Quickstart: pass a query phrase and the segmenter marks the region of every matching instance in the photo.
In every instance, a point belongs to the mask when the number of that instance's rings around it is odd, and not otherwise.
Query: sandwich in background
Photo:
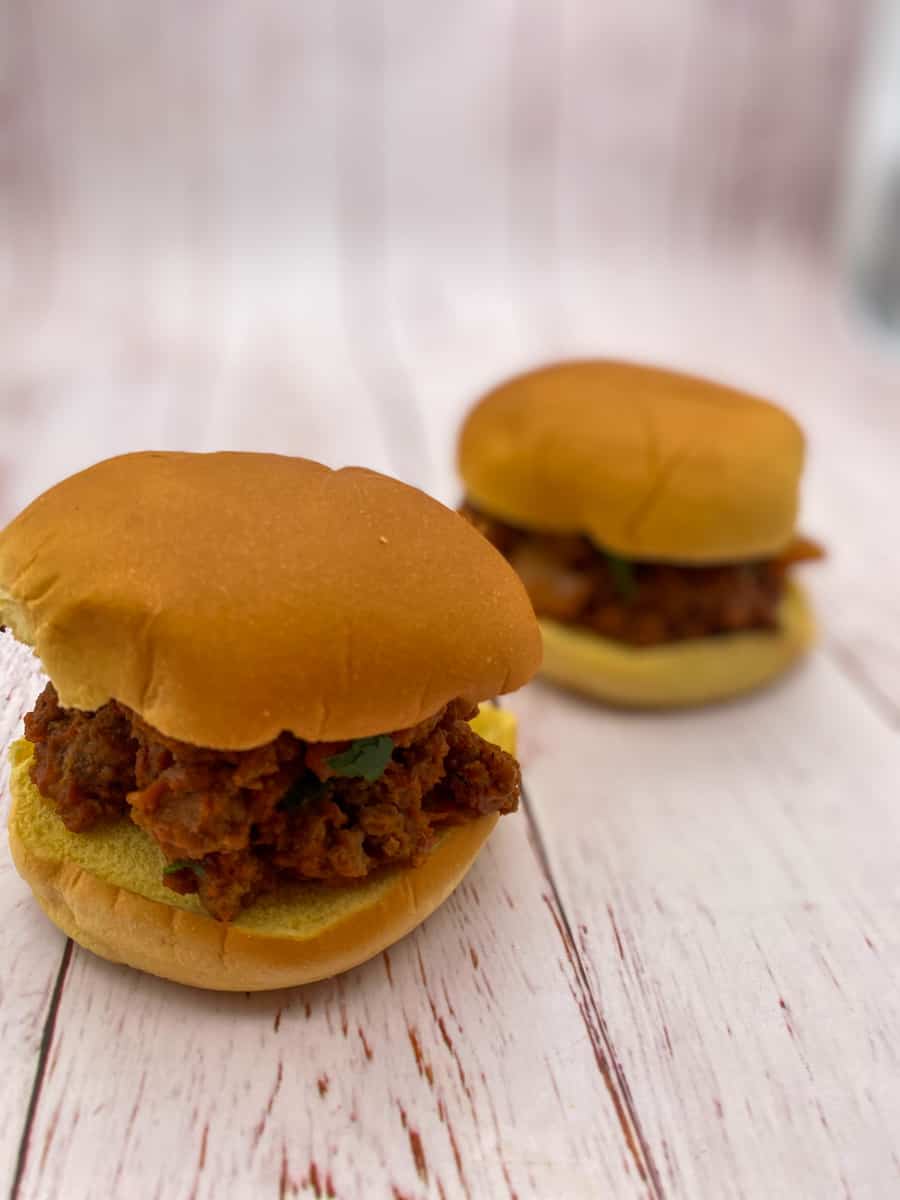
[[[807,598],[791,572],[797,562],[822,556],[819,547],[794,533],[805,447],[803,432],[787,413],[766,401],[703,379],[617,361],[580,361],[549,366],[515,377],[487,394],[468,415],[459,442],[459,469],[467,490],[463,512],[505,556],[522,578],[541,624],[544,640],[543,673],[550,679],[618,705],[654,707],[689,705],[723,699],[759,686],[784,671],[808,649],[815,631]]]

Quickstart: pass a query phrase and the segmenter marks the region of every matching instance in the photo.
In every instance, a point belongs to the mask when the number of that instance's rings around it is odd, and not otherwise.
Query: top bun
[[[798,424],[781,409],[756,397],[698,378],[620,361],[584,361],[548,366],[517,377],[492,390],[471,412],[462,431],[458,463],[472,503],[506,522],[540,531],[586,534],[604,549],[629,557],[692,564],[760,558],[775,554],[790,541],[794,528],[805,441]]]
[[[521,686],[540,664],[540,634],[523,587],[508,564],[465,520],[416,489],[366,469],[333,470],[309,460],[264,454],[143,452],[109,459],[69,478],[42,494],[0,534],[0,620],[34,647],[65,705],[90,710],[116,698],[168,736],[215,749],[245,749],[268,742],[285,729],[305,740],[350,739],[414,725],[457,696],[473,703]]]

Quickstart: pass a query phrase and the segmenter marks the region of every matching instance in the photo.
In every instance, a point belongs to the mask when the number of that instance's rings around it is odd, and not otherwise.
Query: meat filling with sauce
[[[628,560],[606,553],[584,536],[551,534],[521,529],[499,521],[467,503],[460,510],[504,556],[521,577],[537,615],[580,627],[633,646],[648,646],[746,630],[773,630],[777,627],[779,606],[783,596],[787,570],[795,562],[822,557],[822,550],[813,542],[797,538],[780,557],[738,563],[695,566]]]
[[[256,898],[286,881],[314,880],[335,884],[361,879],[383,866],[418,866],[427,856],[442,828],[494,812],[507,813],[517,808],[520,786],[519,764],[509,754],[479,737],[468,725],[473,708],[457,700],[413,728],[349,743],[307,743],[286,732],[266,745],[246,751],[219,751],[197,747],[165,736],[115,700],[92,712],[63,708],[49,683],[25,721],[25,735],[34,745],[33,781],[72,832],[86,832],[105,820],[130,818],[157,841],[168,861],[163,881],[177,893],[197,892],[208,913],[226,922]]]

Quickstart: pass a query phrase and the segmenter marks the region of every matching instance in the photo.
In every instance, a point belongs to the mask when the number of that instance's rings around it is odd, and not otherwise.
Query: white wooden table
[[[415,29],[413,4],[369,5],[345,22],[317,5],[258,4],[198,5],[5,4],[11,113],[0,174],[11,217],[0,340],[0,514],[5,518],[65,472],[131,447],[274,449],[387,470],[456,502],[452,440],[467,403],[496,377],[551,356],[615,353],[702,371],[771,394],[805,422],[811,445],[802,527],[829,544],[829,560],[805,572],[824,625],[821,646],[804,667],[768,692],[707,712],[647,716],[610,712],[534,683],[509,702],[520,716],[527,805],[503,822],[459,892],[403,944],[339,980],[256,997],[194,993],[101,961],[64,942],[0,855],[0,1184],[18,1199],[335,1197],[344,1200],[886,1198],[900,1196],[900,573],[896,528],[900,499],[900,357],[864,338],[840,304],[826,236],[847,87],[848,36],[861,5],[733,4],[709,22],[705,4],[629,6],[549,6],[462,2],[437,30]],[[2,743],[14,736],[41,683],[27,655],[1,641]],[[499,126],[486,105],[465,106],[446,55],[477,83],[502,61],[517,99]],[[412,79],[440,133],[406,104]],[[595,22],[591,58],[571,22]],[[622,120],[589,122],[614,97]],[[624,54],[637,76],[609,78]]]

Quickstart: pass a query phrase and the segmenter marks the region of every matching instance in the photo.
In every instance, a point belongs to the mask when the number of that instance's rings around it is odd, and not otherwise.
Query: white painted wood
[[[628,1148],[632,1134],[615,1079],[598,1065],[592,1040],[601,1037],[583,983],[578,980],[557,929],[558,917],[527,841],[525,819],[506,820],[459,892],[415,934],[380,958],[336,981],[267,996],[217,996],[179,989],[76,952],[58,1020],[58,1031],[21,1196],[159,1195],[173,1197],[289,1195],[384,1196],[644,1196],[641,1150]]]
[[[604,4],[469,0],[441,10],[410,1],[340,10],[294,0],[197,4],[0,4],[0,77],[15,105],[2,130],[0,304],[0,510],[5,518],[57,477],[103,455],[141,446],[273,448],[387,468],[455,502],[452,444],[465,404],[498,376],[551,355],[606,352],[660,360],[762,389],[796,410],[811,432],[806,524],[833,548],[828,564],[807,571],[824,617],[824,651],[784,686],[734,707],[666,719],[612,715],[536,686],[517,698],[534,818],[506,821],[464,888],[409,941],[344,980],[273,997],[209,997],[186,992],[75,953],[65,984],[35,1113],[20,1196],[136,1196],[542,1197],[895,1195],[897,1139],[896,736],[890,726],[900,712],[900,607],[894,532],[900,367],[861,340],[838,310],[826,255],[859,3]],[[2,1065],[0,1184],[10,1181],[61,945],[7,864],[0,867]],[[6,741],[37,681],[0,643],[0,684],[12,688],[0,732]]]
[[[649,717],[604,712],[535,685],[513,701],[525,729],[524,759],[532,804],[567,913],[575,926],[665,1195],[890,1196],[900,1179],[895,1117],[900,1100],[895,1046],[899,1035],[896,867],[900,828],[895,796],[900,754],[897,738],[821,657],[784,684],[750,700],[701,714]]]
[[[594,982],[662,1194],[682,1196],[893,1195],[900,1170],[894,1115],[900,1101],[893,1047],[898,1035],[896,938],[898,823],[895,800],[900,748],[892,728],[891,656],[900,622],[895,605],[900,568],[887,528],[900,500],[896,468],[900,362],[881,361],[851,334],[828,272],[778,255],[658,264],[620,284],[593,274],[590,296],[573,284],[565,335],[537,342],[530,322],[541,302],[525,309],[519,330],[485,319],[447,337],[439,358],[414,317],[394,301],[408,375],[429,398],[428,431],[442,496],[451,502],[461,494],[452,464],[454,433],[469,401],[486,383],[530,361],[582,353],[619,353],[721,375],[773,395],[794,409],[808,427],[813,445],[803,525],[830,544],[831,560],[806,572],[821,609],[825,646],[808,666],[780,686],[731,707],[670,717],[618,714],[535,684],[510,701],[523,720],[523,762],[535,817],[563,903]]]
[[[64,938],[48,926],[5,852],[0,858],[0,928],[2,932],[2,953],[0,957],[0,1040],[3,1076],[0,1128],[0,1187],[7,1193],[12,1182],[51,995],[63,953]],[[18,646],[7,633],[0,634],[0,746],[0,822],[5,831],[8,811],[8,766],[6,748],[15,734],[24,712],[30,708],[43,683],[37,663],[29,652]]]

